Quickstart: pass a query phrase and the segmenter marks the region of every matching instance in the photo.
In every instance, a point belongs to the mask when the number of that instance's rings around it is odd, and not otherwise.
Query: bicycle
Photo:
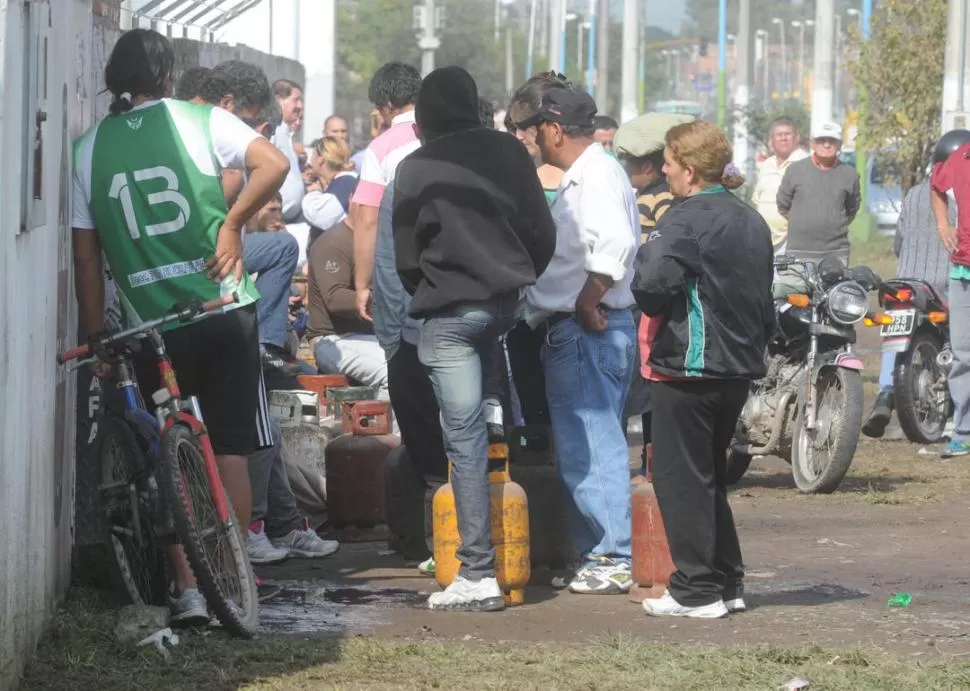
[[[102,455],[101,485],[115,565],[133,602],[158,603],[167,584],[159,542],[176,538],[183,547],[202,593],[227,632],[243,638],[253,637],[258,625],[257,587],[233,509],[221,481],[218,468],[196,396],[183,397],[158,327],[175,322],[189,323],[202,315],[238,301],[236,293],[204,303],[198,302],[176,307],[165,316],[99,339],[95,350],[117,358],[118,386],[124,391],[124,417],[108,416],[101,446],[102,452],[112,444],[122,451],[124,462],[117,477],[112,464]],[[132,357],[136,340],[147,340],[153,348],[162,387],[151,396],[156,406],[154,417],[147,409],[133,377]],[[80,359],[75,367],[102,361],[86,344],[57,355],[58,364]]]

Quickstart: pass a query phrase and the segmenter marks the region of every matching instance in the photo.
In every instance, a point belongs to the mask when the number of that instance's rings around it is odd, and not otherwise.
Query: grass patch
[[[424,640],[380,640],[364,637],[337,639],[267,636],[251,642],[235,641],[215,632],[206,635],[187,633],[167,661],[151,650],[135,651],[116,646],[112,634],[114,614],[89,597],[74,595],[61,610],[27,670],[23,689],[235,689],[270,690],[281,689],[360,688],[547,688],[596,689],[606,687],[648,689],[719,688],[744,689],[775,688],[796,675],[810,680],[814,689],[940,689],[970,686],[970,662],[944,656],[928,664],[913,663],[877,650],[829,651],[818,647],[669,645],[632,637],[602,635],[581,646],[532,644],[514,645]]]

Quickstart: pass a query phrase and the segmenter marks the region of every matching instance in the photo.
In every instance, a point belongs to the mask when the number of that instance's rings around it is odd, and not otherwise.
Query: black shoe
[[[299,364],[287,362],[284,358],[281,349],[267,345],[261,356],[262,365],[264,370],[274,371],[285,375],[292,376],[303,374],[303,369]]]
[[[862,427],[862,433],[871,438],[882,438],[889,423],[891,418],[893,407],[893,398],[891,390],[883,390],[878,394],[872,410],[868,419]]]
[[[486,424],[488,435],[488,440],[490,444],[501,443],[506,443],[506,436],[504,426],[500,424],[492,423],[488,423]]]

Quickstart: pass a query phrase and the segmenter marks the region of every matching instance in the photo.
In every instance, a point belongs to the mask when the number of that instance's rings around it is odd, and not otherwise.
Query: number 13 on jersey
[[[188,201],[179,191],[179,183],[177,175],[169,168],[163,165],[139,170],[133,172],[135,186],[153,180],[160,179],[166,182],[166,190],[148,193],[145,197],[149,206],[156,206],[164,204],[175,204],[177,215],[172,220],[144,225],[144,233],[150,236],[172,233],[182,229],[188,222],[191,213]],[[108,198],[120,200],[131,239],[139,239],[141,234],[132,196],[131,186],[127,174],[123,172],[113,176]]]

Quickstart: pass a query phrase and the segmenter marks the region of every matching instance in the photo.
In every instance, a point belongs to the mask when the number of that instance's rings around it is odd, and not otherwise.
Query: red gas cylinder
[[[647,598],[654,598],[662,596],[671,575],[676,569],[672,561],[661,514],[652,482],[652,447],[648,451],[648,472],[645,480],[636,485],[632,495],[632,574],[635,585],[630,592],[630,599],[638,603]]]
[[[390,434],[390,403],[375,401],[343,402],[346,433],[333,440],[326,448],[326,473],[329,516],[332,527],[345,533],[343,539],[352,539],[354,531],[371,528],[385,522],[385,466],[388,453],[400,445],[399,437]]]

